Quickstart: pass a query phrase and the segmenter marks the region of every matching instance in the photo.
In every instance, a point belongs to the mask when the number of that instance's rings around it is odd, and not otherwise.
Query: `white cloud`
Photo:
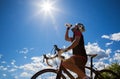
[[[44,61],[43,60],[43,56],[38,56],[40,57],[32,57],[31,59],[32,61],[37,63],[38,62]]]
[[[6,71],[8,68],[1,65],[0,66],[0,70],[2,70]]]
[[[110,64],[111,63],[116,62],[120,64],[120,50],[118,50],[114,51],[115,52],[111,55],[112,56],[108,58]]]
[[[18,76],[14,76],[15,79],[19,79],[19,77]]]
[[[108,46],[113,44],[113,41],[110,42],[105,44],[106,47],[108,47]]]
[[[119,33],[115,33],[111,35],[111,40],[120,41],[120,31]]]
[[[113,62],[113,58],[109,58],[109,63],[112,63]]]
[[[33,48],[28,49],[31,51],[32,51],[35,49]]]
[[[114,60],[120,63],[120,53],[115,53],[115,55],[113,57]]]
[[[105,63],[102,61],[97,61],[99,62],[94,62],[96,68],[100,70],[105,68],[106,67],[110,65],[106,63]]]
[[[22,72],[20,75],[20,77],[29,77],[33,74],[31,74],[27,72]]]
[[[24,48],[20,51],[18,52],[20,53],[27,54],[29,52],[28,48]]]
[[[31,63],[27,64],[26,64],[19,67],[19,68],[24,70],[27,71],[25,70],[30,71],[35,71],[34,68],[34,66],[37,64]]]
[[[119,53],[120,53],[120,50],[117,50],[114,52]]]
[[[24,59],[27,59],[27,56],[24,56]]]
[[[26,79],[30,79],[31,76],[38,71],[45,68],[48,68],[48,65],[44,63],[43,62],[43,56],[40,56],[36,57],[32,57],[31,59],[32,61],[26,64],[20,66],[16,66],[16,62],[15,64],[16,60],[13,59],[11,62],[11,65],[13,66],[7,66],[9,65],[5,66],[7,67],[0,65],[0,70],[9,72],[13,77],[14,75],[14,79],[24,79],[22,78]],[[5,74],[4,75],[5,77]]]
[[[102,38],[110,39],[111,38],[107,35],[103,35]]]
[[[85,47],[88,54],[95,54],[101,52],[106,52],[102,49],[101,49],[97,43],[92,43],[88,42],[88,43]]]
[[[24,48],[21,50],[17,50],[18,53],[22,54],[26,54],[33,51],[35,49],[33,48]]]
[[[38,71],[45,68],[49,68],[47,67],[49,66],[44,63],[43,62],[43,56],[39,56],[37,57],[32,57],[31,60],[33,60],[29,63],[19,66],[18,69],[22,71],[20,74],[20,76],[16,76],[18,77],[16,79],[18,78],[19,79],[20,77],[28,79],[30,79],[31,76]]]
[[[87,54],[98,54],[97,58],[99,59],[100,58],[108,57],[108,55],[107,55],[105,50],[101,49],[97,43],[90,43],[90,42],[85,46]]]
[[[103,38],[115,41],[120,41],[120,32],[116,33],[114,33],[110,35],[103,35],[102,38]]]
[[[7,70],[9,68],[5,67],[4,66],[3,70]]]
[[[1,74],[5,77],[8,75],[5,74]]]
[[[0,70],[2,70],[3,66],[0,65]]]
[[[17,61],[13,60],[12,60],[11,64],[14,65],[15,65],[15,62]]]
[[[9,70],[9,72],[13,72],[17,70],[18,69],[13,68]]]
[[[39,57],[32,57],[31,60],[32,58],[32,62],[27,64],[25,64],[21,66],[19,66],[19,68],[25,71],[36,72],[41,69],[45,68],[45,66],[43,62],[41,61],[43,61],[43,57],[41,56]]]
[[[0,62],[3,64],[4,64],[7,62],[5,61]]]
[[[111,51],[111,49],[106,49],[106,54],[109,55],[110,55]]]

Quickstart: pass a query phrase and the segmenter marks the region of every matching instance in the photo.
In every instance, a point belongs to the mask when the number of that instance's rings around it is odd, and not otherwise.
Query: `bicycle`
[[[64,57],[63,56],[59,56],[57,53],[54,57],[48,57],[45,55],[43,55],[45,60],[46,60],[47,65],[51,66],[48,61],[49,59],[53,59],[57,57],[59,57],[61,60],[60,66],[56,69],[53,69],[49,68],[41,70],[34,74],[31,78],[32,79],[49,79],[47,78],[52,79],[81,79],[76,76],[70,73],[67,69],[62,66],[62,62],[64,61]],[[97,56],[97,54],[90,54],[88,55],[90,58],[91,62],[90,67],[86,66],[85,68],[89,69],[90,71],[90,79],[118,79],[119,78],[117,74],[112,71],[107,69],[99,70],[93,68],[93,58]],[[54,45],[54,50],[56,54],[57,51],[58,53],[60,49],[56,46],[58,45]],[[93,74],[94,72],[94,76],[93,78]]]

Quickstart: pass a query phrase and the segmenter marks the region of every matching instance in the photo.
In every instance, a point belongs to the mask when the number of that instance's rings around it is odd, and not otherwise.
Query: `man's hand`
[[[60,55],[65,52],[67,52],[67,49],[61,49],[58,51],[58,55]]]
[[[60,58],[63,62],[65,59],[65,57],[60,55],[65,52],[66,52],[66,49],[60,49],[58,52],[58,58]]]
[[[67,30],[69,30],[72,26],[72,24],[66,23],[65,26],[67,26]]]
[[[64,51],[65,50],[61,49],[58,51],[58,55],[62,55],[60,54],[64,53]]]

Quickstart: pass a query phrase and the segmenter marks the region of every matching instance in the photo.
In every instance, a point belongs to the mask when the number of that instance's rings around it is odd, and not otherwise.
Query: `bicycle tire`
[[[119,79],[118,75],[112,71],[111,70],[103,69],[104,70],[100,70],[98,74],[96,74],[94,79]]]
[[[44,69],[40,71],[39,71],[32,76],[31,79],[56,79],[57,73],[58,71],[54,69]],[[60,79],[66,79],[64,75],[62,73],[61,76],[62,78]],[[48,75],[44,77],[41,76],[45,74],[49,74],[49,77]],[[50,74],[54,74],[52,75],[50,77]],[[55,78],[52,77],[53,75]],[[37,77],[42,77],[40,78]],[[56,76],[54,76],[54,75],[55,75]],[[48,78],[45,78],[46,77]]]

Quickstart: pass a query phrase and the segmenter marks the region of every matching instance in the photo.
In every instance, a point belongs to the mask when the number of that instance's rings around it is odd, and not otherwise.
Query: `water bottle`
[[[71,28],[72,26],[72,24],[67,23],[64,25],[68,28]]]

